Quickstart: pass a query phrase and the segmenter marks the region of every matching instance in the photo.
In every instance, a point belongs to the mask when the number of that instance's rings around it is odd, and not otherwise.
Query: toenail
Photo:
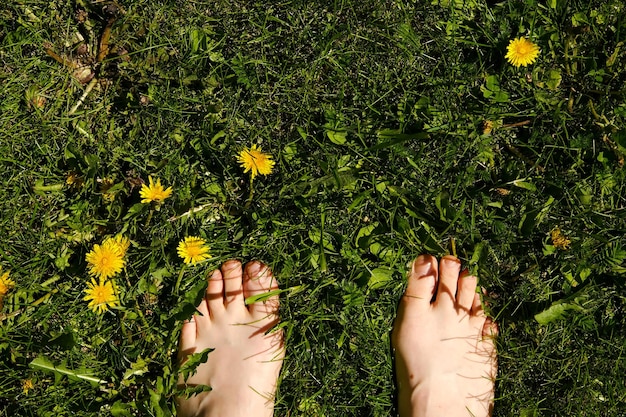
[[[442,259],[442,261],[450,262],[454,262],[459,264],[461,263],[460,260],[452,255],[445,255]]]
[[[429,255],[421,255],[417,257],[413,263],[413,267],[412,269],[418,268],[422,268],[427,265],[431,264],[430,260]]]
[[[429,273],[431,268],[431,263],[429,262],[427,257],[424,257],[424,261],[419,258],[414,262],[411,268],[411,273],[417,274],[421,276],[425,275]]]
[[[250,278],[256,278],[261,274],[262,270],[262,265],[257,261],[251,261],[247,266],[247,272]]]

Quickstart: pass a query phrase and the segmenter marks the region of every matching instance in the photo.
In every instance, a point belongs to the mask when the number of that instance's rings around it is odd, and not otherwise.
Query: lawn
[[[276,416],[392,416],[396,413],[390,333],[409,262],[419,253],[456,254],[480,279],[492,314],[500,325],[498,374],[494,416],[626,416],[626,183],[624,161],[626,154],[626,8],[622,1],[348,0],[318,1],[104,1],[18,0],[0,4],[0,267],[0,416],[166,416],[174,414],[177,339],[183,319],[189,316],[206,285],[205,274],[227,259],[262,259],[273,267],[281,284],[281,314],[287,348],[276,405]],[[85,297],[92,277],[86,255],[115,235],[130,239],[122,270],[114,275],[119,303],[103,312],[91,310]],[[236,158],[255,144],[276,161],[271,173],[250,178]],[[506,57],[509,41],[522,37],[540,47],[539,57],[527,66],[513,66]],[[210,258],[198,264],[184,264],[176,249],[185,237],[200,237],[210,246]],[[139,189],[152,178],[173,192],[163,200],[144,202]]]

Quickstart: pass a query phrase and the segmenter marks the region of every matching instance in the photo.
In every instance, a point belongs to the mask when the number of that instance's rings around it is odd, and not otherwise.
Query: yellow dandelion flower
[[[165,199],[171,196],[173,190],[171,186],[165,190],[158,178],[155,184],[152,177],[149,176],[149,186],[144,185],[143,183],[140,191],[140,195],[142,198],[141,203],[149,203],[153,201],[161,202]]]
[[[492,120],[485,120],[483,123],[483,134],[486,135],[491,134],[492,130],[493,131],[495,124]]]
[[[539,46],[525,38],[520,37],[515,39],[511,40],[507,48],[507,53],[505,57],[511,64],[517,67],[521,65],[526,66],[533,63],[537,58],[540,52]]]
[[[569,249],[569,245],[571,244],[570,238],[569,240],[561,231],[558,227],[551,231],[551,239],[554,246],[555,247],[559,249],[565,250]]]
[[[66,184],[70,187],[75,188],[79,188],[83,186],[84,181],[75,171],[71,171],[67,173],[66,182]]]
[[[128,237],[119,234],[112,238],[108,238],[104,240],[103,244],[107,244],[115,246],[119,251],[122,257],[124,257],[130,245],[130,241]]]
[[[100,184],[100,190],[102,193],[106,193],[115,183],[114,179],[113,178],[105,177],[106,178],[98,179],[98,181]]]
[[[22,384],[23,392],[24,394],[28,394],[28,391],[34,388],[34,385],[31,379],[24,379],[26,380],[22,380]]]
[[[123,254],[119,245],[114,239],[106,239],[102,245],[95,244],[92,251],[86,255],[86,260],[89,265],[89,273],[96,276],[105,279],[113,276],[121,271],[125,265]]]
[[[84,291],[87,295],[82,299],[89,302],[88,307],[95,312],[100,314],[105,312],[110,308],[120,304],[116,293],[116,289],[113,281],[101,279],[97,282],[92,277],[91,282],[87,283],[87,287]]]
[[[209,248],[206,244],[205,240],[201,238],[191,236],[183,239],[179,244],[177,248],[178,254],[183,260],[184,263],[189,264],[194,264],[209,258]]]
[[[100,185],[100,190],[105,201],[110,202],[114,201],[115,199],[115,193],[109,192],[110,189],[114,186],[115,182],[112,178],[104,177],[106,178],[99,179]]]
[[[250,148],[246,148],[241,151],[237,159],[244,169],[244,173],[251,172],[251,178],[253,179],[257,174],[268,175],[272,172],[275,163],[272,159],[271,155],[263,153],[260,147],[254,145]]]
[[[10,273],[7,271],[3,273],[2,274],[2,269],[0,266],[0,298],[7,294],[15,285],[15,282],[10,279],[9,276]]]

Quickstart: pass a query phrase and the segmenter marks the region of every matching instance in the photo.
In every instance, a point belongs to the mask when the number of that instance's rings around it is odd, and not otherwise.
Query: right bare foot
[[[248,305],[244,303],[245,298],[265,293],[278,288],[277,282],[268,267],[256,261],[247,263],[244,270],[240,261],[231,260],[224,263],[219,270],[214,271],[209,279],[206,296],[197,308],[201,315],[194,315],[194,319],[183,324],[179,346],[179,362],[184,363],[187,355],[212,348],[207,361],[197,366],[196,373],[185,380],[181,375],[178,387],[208,385],[213,389],[188,398],[177,398],[178,416],[238,417],[242,416],[269,417],[273,415],[274,401],[278,378],[284,355],[282,330],[266,333],[278,323],[278,296],[274,295],[263,301],[254,302]]]
[[[414,261],[408,279],[408,286],[400,304],[392,335],[392,342],[395,352],[397,381],[399,393],[398,403],[400,416],[469,417],[483,417],[491,415],[494,395],[494,383],[497,370],[496,350],[493,339],[497,332],[496,325],[484,313],[479,296],[476,292],[477,278],[460,272],[461,262],[453,256],[444,256],[439,265],[433,256],[423,254]]]

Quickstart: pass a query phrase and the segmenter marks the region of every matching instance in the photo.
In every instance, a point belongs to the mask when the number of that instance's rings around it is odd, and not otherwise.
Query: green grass
[[[565,2],[405,1],[125,2],[111,32],[113,50],[96,74],[100,80],[75,113],[71,112],[85,88],[68,69],[45,54],[47,42],[57,54],[74,55],[78,32],[93,48],[106,21],[101,2],[21,0],[0,5],[0,225],[0,264],[17,284],[5,298],[0,318],[0,416],[169,415],[173,412],[174,361],[179,327],[202,290],[204,273],[229,258],[266,260],[276,271],[284,292],[281,310],[288,348],[277,403],[278,416],[395,416],[393,371],[389,337],[408,262],[418,253],[455,253],[480,277],[501,330],[495,416],[626,416],[625,260],[626,54],[626,11],[621,1]],[[125,272],[118,277],[122,307],[97,317],[82,300],[87,279],[85,254],[106,236],[122,232],[132,239]],[[235,160],[238,151],[256,142],[277,161],[273,175],[255,178],[252,204],[246,208],[251,183]],[[214,260],[184,270],[175,250],[179,240],[191,234],[208,239]],[[527,68],[513,68],[504,58],[509,39],[526,35],[542,48],[538,61]],[[152,175],[175,191],[159,210],[141,204],[136,184]],[[550,233],[558,227],[571,242],[567,249],[554,248]],[[114,180],[112,201],[106,200],[101,185],[105,177]],[[72,188],[65,183],[69,171],[77,174],[85,184]],[[76,19],[78,9],[88,11],[85,24]],[[30,378],[35,386],[25,394],[21,384]],[[483,125],[495,121],[494,131],[484,135]],[[200,205],[205,208],[190,216],[178,217]]]

